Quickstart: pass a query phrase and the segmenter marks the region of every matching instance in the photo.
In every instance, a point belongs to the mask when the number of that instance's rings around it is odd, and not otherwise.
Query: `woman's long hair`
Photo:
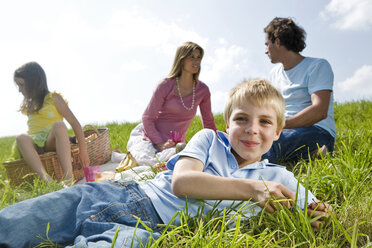
[[[193,51],[197,49],[200,51],[201,59],[203,58],[204,52],[203,48],[201,48],[198,44],[191,42],[186,42],[184,43],[178,47],[173,64],[172,68],[169,74],[168,73],[168,78],[172,78],[180,76],[182,72],[183,64],[185,58],[192,54]],[[198,81],[199,76],[201,69],[201,67],[199,67],[199,71],[195,74],[193,75],[195,80]]]

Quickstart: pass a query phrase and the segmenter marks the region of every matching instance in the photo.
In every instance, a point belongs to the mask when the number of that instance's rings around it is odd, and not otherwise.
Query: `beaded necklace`
[[[193,93],[192,98],[192,104],[190,108],[189,108],[186,106],[185,105],[183,99],[181,95],[179,84],[179,79],[180,78],[176,77],[176,83],[178,92],[181,102],[182,106],[187,110],[189,111],[193,109],[194,108],[195,98],[195,80],[193,80],[193,88],[192,95]]]

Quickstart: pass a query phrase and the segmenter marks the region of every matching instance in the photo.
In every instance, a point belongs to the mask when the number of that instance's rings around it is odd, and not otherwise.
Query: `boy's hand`
[[[277,205],[278,203],[289,209],[292,205],[295,199],[293,192],[283,185],[279,183],[268,181],[260,181],[254,185],[254,196],[252,199],[253,201],[258,203],[261,208],[263,208],[270,213],[276,212]],[[273,201],[272,199],[274,196],[277,200],[282,199],[287,199],[289,200]]]
[[[330,217],[330,213],[332,213],[332,207],[328,204],[324,202],[320,202],[318,201],[310,204],[307,210],[309,216],[314,218],[315,217],[322,216],[321,218],[311,223],[312,226],[314,230],[318,230],[318,228],[322,225],[324,225],[324,222]]]

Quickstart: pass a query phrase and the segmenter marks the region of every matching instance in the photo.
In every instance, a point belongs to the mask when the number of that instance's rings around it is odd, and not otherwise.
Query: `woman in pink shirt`
[[[211,109],[210,92],[208,86],[199,80],[200,66],[204,53],[203,49],[198,45],[192,42],[184,42],[177,50],[172,69],[167,78],[163,79],[158,85],[142,117],[142,122],[132,131],[128,142],[127,149],[137,161],[139,165],[149,164],[153,165],[159,162],[167,161],[175,152],[176,142],[170,138],[170,131],[176,131],[182,134],[181,142],[185,142],[185,134],[193,118],[196,114],[197,108],[199,106],[204,128],[217,130],[213,115]]]

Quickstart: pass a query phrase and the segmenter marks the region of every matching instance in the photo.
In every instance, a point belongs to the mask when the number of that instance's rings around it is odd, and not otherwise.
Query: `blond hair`
[[[200,51],[200,55],[202,60],[204,54],[204,50],[197,44],[189,41],[190,42],[185,42],[181,45],[177,49],[172,68],[169,74],[168,73],[168,78],[172,78],[181,76],[183,64],[185,58],[192,54],[192,52],[196,49]],[[199,67],[199,71],[195,74],[193,75],[195,80],[197,81],[200,73],[201,67]]]
[[[237,106],[242,105],[247,101],[251,102],[254,106],[268,106],[273,108],[276,113],[277,117],[277,131],[281,130],[284,126],[285,122],[285,102],[280,92],[267,80],[259,78],[254,79],[246,80],[235,87],[231,90],[225,107],[224,114],[224,119],[226,123],[229,123],[229,119],[233,111]]]

